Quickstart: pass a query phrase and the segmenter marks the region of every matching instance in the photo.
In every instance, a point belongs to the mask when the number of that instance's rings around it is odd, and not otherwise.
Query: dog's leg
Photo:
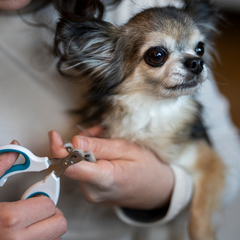
[[[212,224],[212,218],[214,211],[216,211],[219,206],[220,196],[222,192],[224,185],[225,166],[222,161],[219,157],[208,145],[201,141],[197,143],[198,154],[197,160],[193,168],[195,183],[195,185],[193,197],[190,210],[189,229],[190,240],[215,240],[216,236]]]

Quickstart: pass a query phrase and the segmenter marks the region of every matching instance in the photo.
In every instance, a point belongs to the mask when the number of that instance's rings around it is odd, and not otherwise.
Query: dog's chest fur
[[[107,129],[105,136],[113,138],[123,138],[129,141],[134,142],[151,149],[162,159],[166,161],[172,161],[176,159],[182,147],[188,142],[192,125],[196,119],[196,116],[199,114],[197,104],[190,96],[183,96],[176,99],[158,100],[149,97],[145,97],[141,94],[136,94],[132,95],[126,95],[115,97],[113,101],[115,106],[104,116],[103,124]]]

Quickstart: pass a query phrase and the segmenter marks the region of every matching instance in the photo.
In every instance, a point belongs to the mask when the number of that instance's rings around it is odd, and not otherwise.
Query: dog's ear
[[[60,72],[64,74],[66,69],[75,69],[80,79],[87,79],[89,83],[97,83],[98,87],[105,91],[108,89],[113,88],[119,76],[118,71],[118,58],[115,52],[116,47],[119,37],[119,32],[118,28],[104,21],[96,19],[92,19],[84,22],[77,23],[64,19],[62,19],[58,22],[55,37],[55,51],[60,58],[58,65]]]
[[[222,18],[217,7],[208,0],[185,0],[185,4],[183,8],[184,11],[190,15],[203,33],[206,37],[210,40],[214,37],[217,32],[218,34],[217,25]]]

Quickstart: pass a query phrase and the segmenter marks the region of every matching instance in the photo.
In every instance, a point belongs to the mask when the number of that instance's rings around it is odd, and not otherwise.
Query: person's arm
[[[14,202],[0,202],[0,239],[16,239],[33,240],[31,239],[40,240],[44,239],[47,240],[57,240],[61,239],[61,236],[66,232],[67,228],[67,223],[61,211],[57,209],[52,200],[44,196],[38,196],[40,197],[29,198],[31,199],[22,200]],[[0,177],[13,165],[17,158],[17,153],[5,153],[0,155]],[[12,142],[12,144],[19,144],[16,142]]]

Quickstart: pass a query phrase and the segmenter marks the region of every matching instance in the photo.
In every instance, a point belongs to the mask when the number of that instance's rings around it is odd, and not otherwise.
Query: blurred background
[[[216,61],[213,71],[220,90],[229,100],[230,102],[232,119],[236,126],[240,129],[240,0],[213,0],[223,11],[224,16],[227,22],[228,23],[221,27],[221,34],[217,37],[216,42],[216,48],[219,54],[220,61]],[[219,232],[219,239],[223,240],[227,239],[232,240],[240,240],[240,229],[239,225],[240,219],[240,193],[233,203],[222,213],[225,221],[225,225]],[[239,160],[240,162],[240,155]]]
[[[231,107],[231,112],[232,118],[235,124],[240,130],[240,65],[240,0],[214,0],[218,6],[219,5],[223,12],[224,16],[226,20],[226,24],[220,27],[221,33],[216,40],[216,47],[219,54],[220,61],[216,61],[214,67],[215,77],[219,88],[222,93],[229,99]],[[240,240],[240,234],[239,237]]]

